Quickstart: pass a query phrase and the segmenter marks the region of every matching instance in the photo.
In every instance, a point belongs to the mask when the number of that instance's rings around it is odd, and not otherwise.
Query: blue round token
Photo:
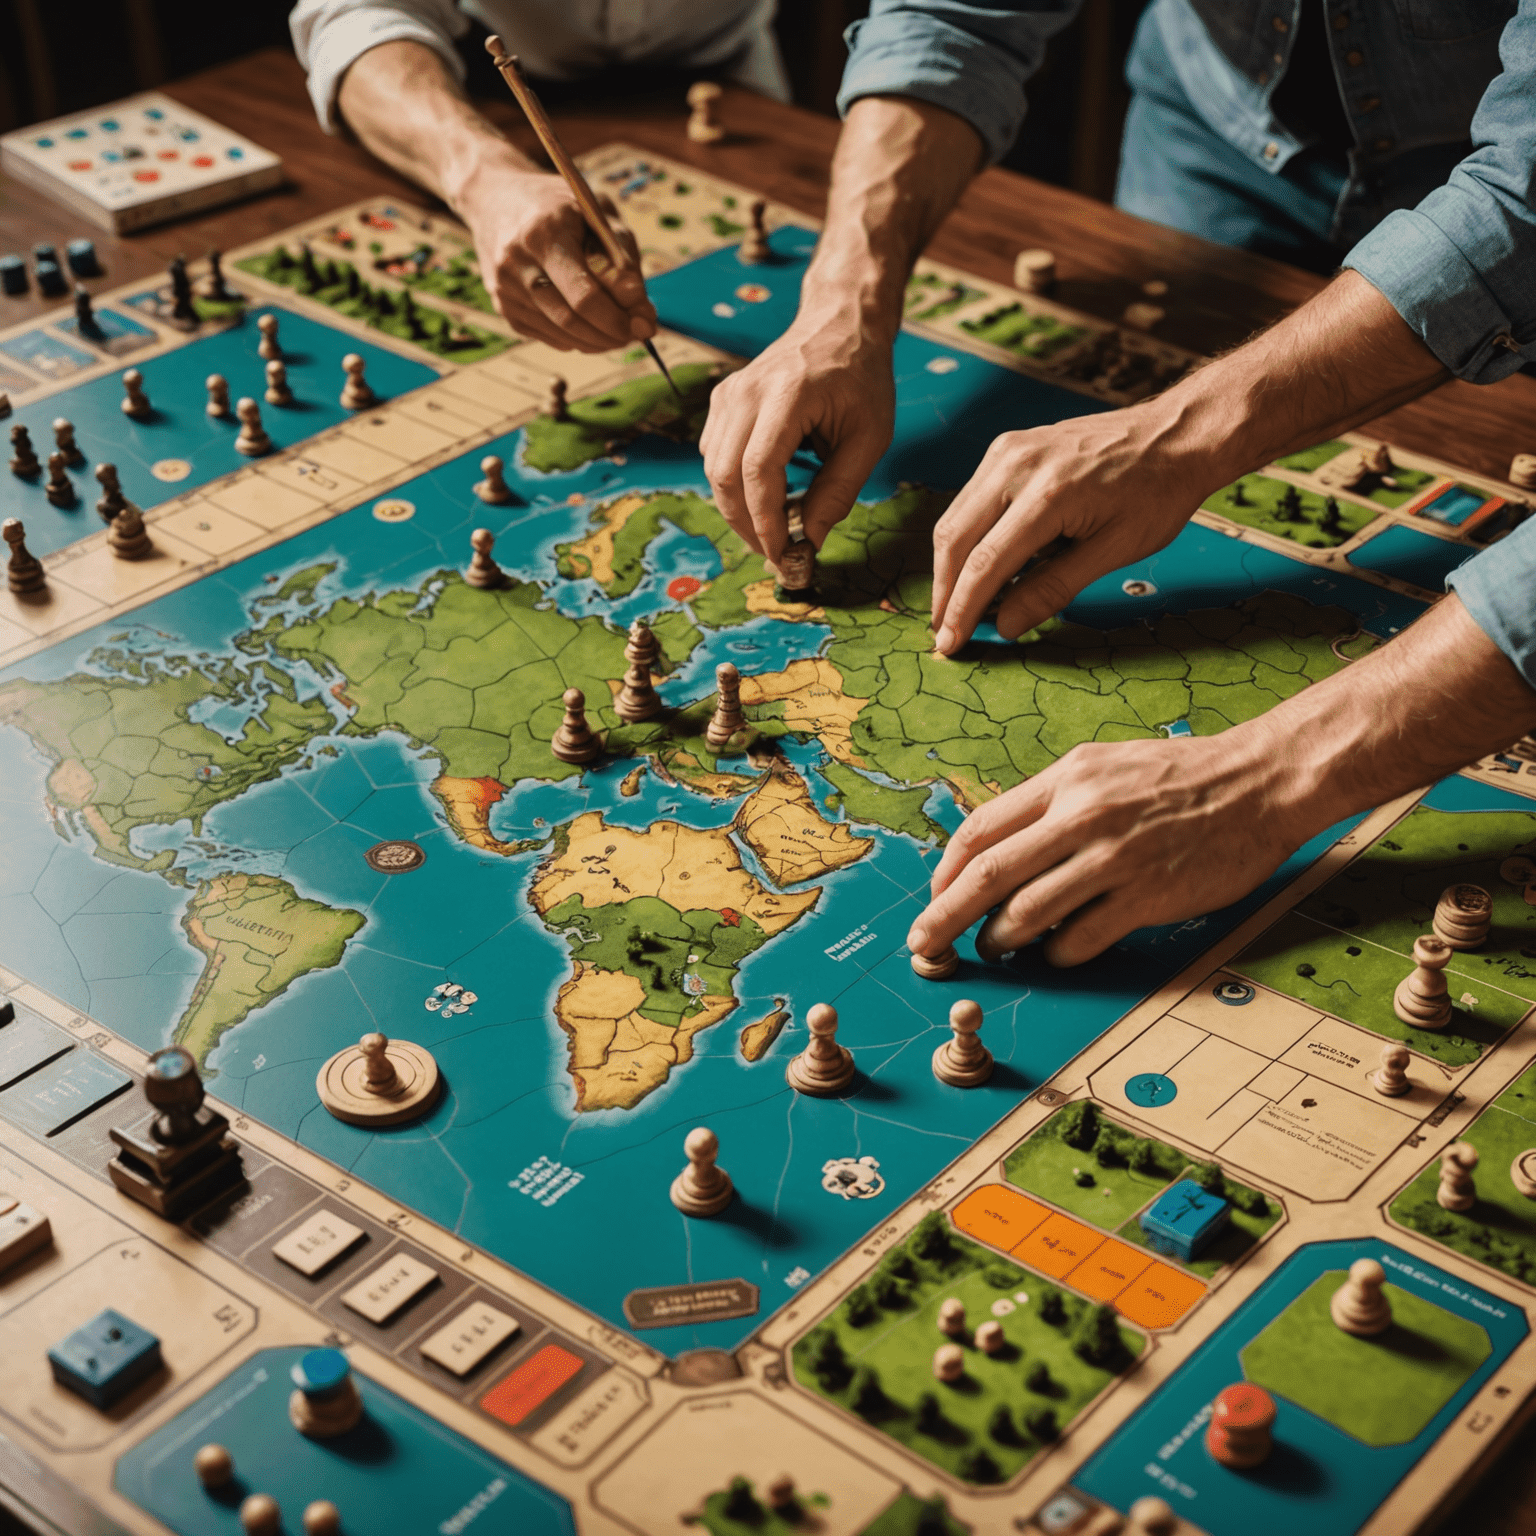
[[[1213,990],[1213,995],[1222,1003],[1231,1006],[1240,1006],[1251,1002],[1256,994],[1255,987],[1246,983],[1233,980],[1229,980],[1217,984]]]
[[[1171,1102],[1178,1094],[1177,1084],[1171,1079],[1159,1073],[1146,1073],[1135,1076],[1125,1083],[1124,1092],[1127,1100],[1138,1107],[1147,1108],[1161,1107]]]
[[[306,1352],[292,1367],[290,1375],[295,1386],[308,1397],[331,1393],[344,1385],[351,1373],[349,1362],[341,1351],[330,1348],[319,1348]]]

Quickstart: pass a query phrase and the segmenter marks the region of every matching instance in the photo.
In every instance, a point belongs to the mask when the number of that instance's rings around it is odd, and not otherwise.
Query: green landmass
[[[949,834],[923,811],[931,790],[923,787],[908,789],[877,783],[843,763],[830,759],[820,767],[821,774],[837,791],[833,808],[842,810],[849,821],[882,826],[922,842],[946,843]]]
[[[836,1313],[794,1346],[793,1365],[798,1380],[940,1468],[975,1484],[1007,1481],[1050,1444],[1140,1351],[1145,1340],[1119,1322],[1111,1308],[1091,1304],[954,1233],[939,1212],[924,1218],[906,1242],[886,1256],[872,1281],[853,1290]],[[963,1345],[966,1374],[954,1384],[939,1382],[933,1372],[934,1351],[949,1341]],[[936,1328],[939,1305],[952,1296],[966,1304],[965,1338],[951,1341]],[[1002,1352],[988,1356],[970,1338],[979,1322],[998,1320],[1007,1341]]]
[[[1383,1287],[1393,1313],[1393,1325],[1380,1334],[1366,1339],[1346,1333],[1331,1320],[1330,1299],[1348,1277],[1342,1270],[1322,1275],[1240,1352],[1245,1378],[1311,1412],[1367,1446],[1399,1445],[1415,1438],[1489,1356],[1492,1346],[1484,1329],[1394,1285]]]
[[[947,1501],[941,1493],[922,1500],[904,1488],[897,1499],[860,1532],[858,1536],[969,1536],[971,1528],[957,1520],[949,1511]]]
[[[1394,486],[1376,485],[1365,493],[1369,499],[1389,508],[1396,508],[1417,496],[1422,490],[1441,477],[1430,472],[1394,466],[1390,477],[1395,481]],[[1482,497],[1485,493],[1479,487],[1465,487]]]
[[[1298,472],[1313,473],[1351,446],[1343,439],[1328,441],[1286,456],[1275,461],[1278,466]]]
[[[648,372],[602,395],[568,403],[566,420],[540,414],[525,424],[523,460],[528,467],[543,473],[571,472],[610,452],[615,438],[623,443],[644,430],[695,441],[703,427],[717,365],[710,363],[676,365],[670,370],[682,396],[681,402],[659,372]]]
[[[1048,313],[1028,310],[1022,302],[1014,301],[974,319],[960,322],[962,329],[977,338],[1027,358],[1038,360],[1046,360],[1089,333],[1085,327],[1067,323]]]
[[[609,598],[625,597],[636,589],[646,574],[644,553],[668,523],[686,534],[709,538],[716,530],[721,517],[712,503],[691,492],[679,494],[663,492],[644,496],[641,507],[624,518],[612,538],[612,578],[601,583]],[[593,575],[591,559],[574,542],[556,545],[557,570],[562,577],[585,580]],[[635,496],[622,496],[597,508],[592,515],[594,530],[608,523],[616,508],[634,504]]]
[[[346,943],[367,922],[363,913],[299,897],[291,883],[270,875],[225,874],[200,882],[183,915],[181,924],[190,941],[204,955],[204,969],[172,1037],[203,1063],[225,1032],[243,1021],[252,1010],[272,1001],[303,975],[341,963]]]
[[[1466,1257],[1529,1284],[1536,1283],[1536,1202],[1517,1191],[1511,1177],[1511,1166],[1517,1158],[1536,1147],[1536,1068],[1529,1068],[1506,1089],[1457,1138],[1474,1146],[1480,1157],[1475,1173],[1476,1203],[1468,1212],[1451,1212],[1440,1207],[1435,1197],[1439,1186],[1439,1158],[1432,1160],[1389,1206],[1389,1215],[1402,1225]]]
[[[1320,495],[1266,475],[1254,473],[1209,496],[1202,507],[1236,523],[1314,548],[1335,548],[1373,521],[1378,514],[1353,502]]]
[[[959,281],[951,282],[933,273],[922,273],[909,277],[904,300],[905,318],[923,321],[934,321],[950,314],[982,296],[983,290],[971,287]]]
[[[747,1478],[738,1475],[727,1488],[707,1495],[699,1512],[683,1516],[683,1523],[701,1526],[713,1536],[802,1536],[807,1529],[806,1518],[811,1512],[829,1507],[830,1501],[824,1494],[796,1495],[793,1509],[782,1514],[770,1507],[765,1498],[760,1498],[754,1484]]]
[[[1499,878],[1499,864],[1513,853],[1536,850],[1536,812],[1447,812],[1419,805],[1337,875],[1258,938],[1232,964],[1241,974],[1455,1067],[1475,1060],[1536,1003],[1536,909],[1525,902],[1523,891]],[[1411,956],[1414,938],[1431,931],[1435,905],[1445,887],[1457,883],[1477,884],[1493,896],[1492,930],[1480,949],[1455,953],[1446,971],[1454,1007],[1451,1022],[1440,1032],[1415,1028],[1398,1020],[1391,1004],[1396,985],[1415,968]]]

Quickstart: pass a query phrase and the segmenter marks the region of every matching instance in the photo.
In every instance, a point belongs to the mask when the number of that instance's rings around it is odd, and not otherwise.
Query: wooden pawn
[[[661,712],[663,705],[652,683],[652,669],[659,658],[660,647],[648,625],[642,619],[636,619],[631,626],[624,654],[629,663],[614,708],[621,719],[629,723],[638,723],[653,717]]]
[[[564,717],[551,742],[552,753],[558,760],[573,764],[584,764],[592,761],[601,754],[601,743],[589,727],[585,714],[585,698],[582,690],[572,687],[563,693]]]
[[[952,1006],[949,1017],[952,1036],[934,1051],[931,1068],[938,1080],[957,1087],[979,1086],[990,1078],[994,1065],[994,1057],[977,1037],[984,1018],[980,1006],[972,1000],[962,999]]]
[[[718,756],[723,754],[734,736],[745,728],[746,724],[740,702],[740,673],[734,664],[727,662],[716,667],[717,693],[717,705],[705,733],[707,745]]]
[[[43,591],[46,585],[46,575],[41,562],[26,549],[24,527],[20,519],[8,518],[0,526],[0,535],[10,547],[8,563],[8,585],[11,592],[20,595],[34,594]]]
[[[797,1092],[819,1097],[833,1096],[843,1091],[853,1080],[856,1070],[851,1052],[836,1042],[838,1015],[831,1005],[819,1003],[811,1007],[807,1015],[807,1023],[811,1037],[806,1049],[791,1059],[786,1068],[785,1081]]]

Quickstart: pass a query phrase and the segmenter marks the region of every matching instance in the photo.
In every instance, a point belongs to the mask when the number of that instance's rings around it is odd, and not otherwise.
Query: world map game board
[[[1035,951],[922,981],[902,943],[946,840],[966,813],[1087,741],[1213,734],[1338,671],[1414,622],[1454,568],[1530,514],[1518,489],[1353,433],[1282,460],[1214,495],[1166,551],[1106,578],[1021,644],[985,625],[958,659],[932,655],[930,528],[996,433],[1144,399],[1198,361],[1150,334],[924,261],[910,281],[893,445],[822,552],[810,598],[788,593],[714,512],[696,443],[714,384],[788,325],[817,232],[801,214],[769,204],[770,261],[738,259],[753,193],[618,144],[586,162],[637,232],[679,401],[641,349],[591,358],[518,339],[494,311],[463,229],[376,198],[223,258],[234,298],[199,298],[196,330],[172,327],[170,293],[148,283],[98,294],[93,334],[55,318],[0,333],[0,385],[38,446],[67,418],[85,454],[70,507],[8,474],[0,498],[48,573],[42,595],[0,594],[0,1418],[0,1485],[63,1529],[236,1533],[247,1496],[275,1498],[291,1531],[314,1500],[332,1501],[347,1532],[386,1531],[984,1533],[1419,1531],[1465,1488],[1532,1406],[1536,1196],[1536,748],[1527,743],[1314,839],[1245,902],[1197,921],[1135,933],[1088,967],[1054,972]],[[114,1139],[151,1123],[140,1085],[150,1052],[185,1049],[239,1146],[239,1182],[172,1222],[121,1195],[106,1176]],[[445,1085],[430,1114],[384,1130],[337,1120],[316,1092],[326,1062],[375,1030],[430,1052]],[[108,1305],[158,1341],[160,1367],[105,1410],[62,1380],[45,1352]],[[1490,894],[1488,936],[1449,960],[1449,1023],[1405,1025],[1392,1002],[1450,885]],[[261,397],[260,315],[274,315],[295,402],[261,407],[274,452],[248,460],[204,402],[208,374]],[[288,1396],[317,1347],[346,1354],[365,1416],[328,1439],[297,1432]],[[1245,1471],[1207,1449],[1213,1402],[1239,1382],[1274,1399],[1273,1453]],[[815,1003],[833,1004],[857,1073],[839,1096],[799,1095],[784,1079]],[[668,1198],[693,1127],[713,1130],[736,1197],[715,1217],[685,1217]],[[931,1067],[957,1000],[980,1004],[991,1078],[959,1089]],[[127,562],[109,549],[90,466],[106,459],[144,515],[155,552]],[[634,725],[613,710],[633,620],[655,633],[663,714]],[[1391,1327],[1368,1337],[1341,1331],[1329,1309],[1359,1261],[1381,1265]],[[585,766],[551,754],[565,688],[581,688],[603,753]],[[739,668],[748,731],[717,753],[706,738],[722,661]],[[1475,1148],[1474,1199],[1447,1207],[1441,1153]],[[355,412],[339,402],[345,354],[359,354],[378,402]],[[503,583],[467,582],[473,529],[488,528]],[[193,1461],[209,1441],[228,1448],[234,1477],[205,1485]],[[144,420],[118,408],[131,365],[154,407]],[[488,454],[501,459],[509,499],[476,496]],[[1391,1046],[1407,1047],[1403,1083],[1377,1086]]]

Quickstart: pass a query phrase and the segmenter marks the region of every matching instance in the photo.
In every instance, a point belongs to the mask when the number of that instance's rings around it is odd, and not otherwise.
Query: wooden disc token
[[[389,1126],[420,1118],[434,1106],[441,1090],[441,1076],[435,1059],[425,1048],[405,1040],[389,1039],[385,1053],[395,1070],[395,1082],[387,1092],[377,1092],[367,1085],[367,1058],[361,1045],[350,1046],[330,1058],[319,1071],[316,1082],[318,1096],[329,1113],[346,1123],[374,1127]]]
[[[1511,1163],[1510,1172],[1511,1180],[1517,1192],[1526,1198],[1536,1200],[1536,1149],[1522,1151]]]

